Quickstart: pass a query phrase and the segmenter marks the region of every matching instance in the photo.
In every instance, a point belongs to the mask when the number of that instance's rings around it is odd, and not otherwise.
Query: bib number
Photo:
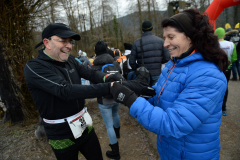
[[[79,138],[87,127],[90,126],[92,126],[92,119],[88,112],[87,113],[87,109],[86,106],[83,110],[83,113],[78,116],[73,118],[73,119],[68,120],[68,123],[73,134],[75,139]]]

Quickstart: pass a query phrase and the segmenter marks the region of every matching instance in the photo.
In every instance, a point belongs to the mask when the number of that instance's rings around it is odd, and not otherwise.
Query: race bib
[[[88,112],[87,113],[87,109],[86,107],[83,109],[83,113],[79,115],[78,116],[73,118],[74,119],[67,120],[71,130],[73,134],[75,139],[79,138],[87,127],[90,126],[92,126],[92,119]]]

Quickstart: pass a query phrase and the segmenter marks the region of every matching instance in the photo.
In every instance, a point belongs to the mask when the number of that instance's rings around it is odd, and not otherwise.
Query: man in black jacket
[[[92,120],[84,105],[84,99],[108,95],[110,94],[110,81],[121,80],[120,74],[109,75],[92,69],[77,62],[74,57],[70,54],[75,40],[80,40],[80,35],[71,31],[71,30],[67,25],[60,23],[54,23],[47,26],[42,33],[42,42],[35,46],[35,49],[44,43],[44,48],[38,51],[39,54],[37,58],[28,61],[25,66],[24,71],[26,82],[35,103],[43,120],[43,125],[53,150],[58,160],[65,159],[77,160],[79,151],[88,159],[97,160],[102,158],[102,154],[99,142],[96,134],[92,126]],[[87,79],[94,83],[93,85],[81,85],[81,78]]]
[[[152,31],[153,27],[151,22],[149,20],[145,20],[142,24],[142,29],[143,33],[141,39],[142,39],[142,43],[144,56],[143,61],[144,59],[144,65],[149,71],[152,79],[152,83],[149,85],[153,86],[158,80],[161,73],[161,68],[162,64],[163,64],[170,60],[170,55],[167,49],[163,46],[164,42],[161,38],[158,37],[153,35],[151,31]],[[140,39],[137,39],[132,46],[131,55],[129,59],[129,63],[132,68],[132,70],[135,70],[142,65],[142,56],[140,43]]]

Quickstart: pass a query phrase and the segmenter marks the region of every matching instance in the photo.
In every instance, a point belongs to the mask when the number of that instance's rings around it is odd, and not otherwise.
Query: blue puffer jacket
[[[199,52],[196,52],[182,59],[178,59],[174,64],[171,60],[166,65],[158,81],[155,85],[156,94],[157,95],[147,101],[139,96],[130,108],[130,114],[137,119],[137,121],[147,129],[157,134],[157,146],[161,159],[162,160],[207,160],[212,159],[216,160],[220,158],[220,136],[219,138],[222,112],[222,103],[227,85],[226,79],[224,75],[215,64],[204,60],[202,56]],[[163,90],[160,96],[159,93]]]

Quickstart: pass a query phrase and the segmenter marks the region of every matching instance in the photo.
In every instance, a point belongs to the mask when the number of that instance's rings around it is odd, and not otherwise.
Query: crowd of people
[[[86,159],[93,160],[103,159],[100,143],[92,125],[92,120],[85,105],[85,99],[97,97],[99,109],[105,123],[110,144],[111,150],[106,152],[107,157],[113,159],[120,159],[121,148],[117,139],[120,138],[120,120],[118,112],[121,103],[129,108],[130,115],[136,118],[138,122],[148,130],[157,134],[157,149],[162,160],[175,159],[220,159],[220,139],[219,135],[222,115],[226,116],[227,86],[232,69],[234,75],[232,80],[236,80],[236,72],[233,68],[234,63],[239,73],[239,45],[223,40],[230,35],[222,28],[218,28],[214,31],[209,22],[208,16],[200,13],[197,9],[188,9],[169,18],[164,19],[161,24],[163,29],[163,39],[153,35],[153,24],[147,19],[142,24],[142,36],[133,43],[124,43],[125,52],[124,54],[118,49],[111,50],[106,42],[101,40],[96,43],[94,49],[95,53],[92,64],[87,57],[87,53],[80,50],[77,59],[70,54],[74,44],[74,40],[81,40],[80,35],[72,31],[67,25],[60,23],[49,24],[42,32],[42,41],[35,48],[43,44],[43,48],[38,50],[39,56],[27,62],[24,69],[27,85],[41,116],[42,122],[51,146],[58,160],[73,159],[78,159],[78,152],[82,153]],[[150,75],[150,82],[138,81],[137,69],[144,66]],[[136,73],[136,79],[127,79],[128,73]],[[81,78],[91,81],[89,85],[81,85]],[[166,62],[165,68],[161,66]]]

